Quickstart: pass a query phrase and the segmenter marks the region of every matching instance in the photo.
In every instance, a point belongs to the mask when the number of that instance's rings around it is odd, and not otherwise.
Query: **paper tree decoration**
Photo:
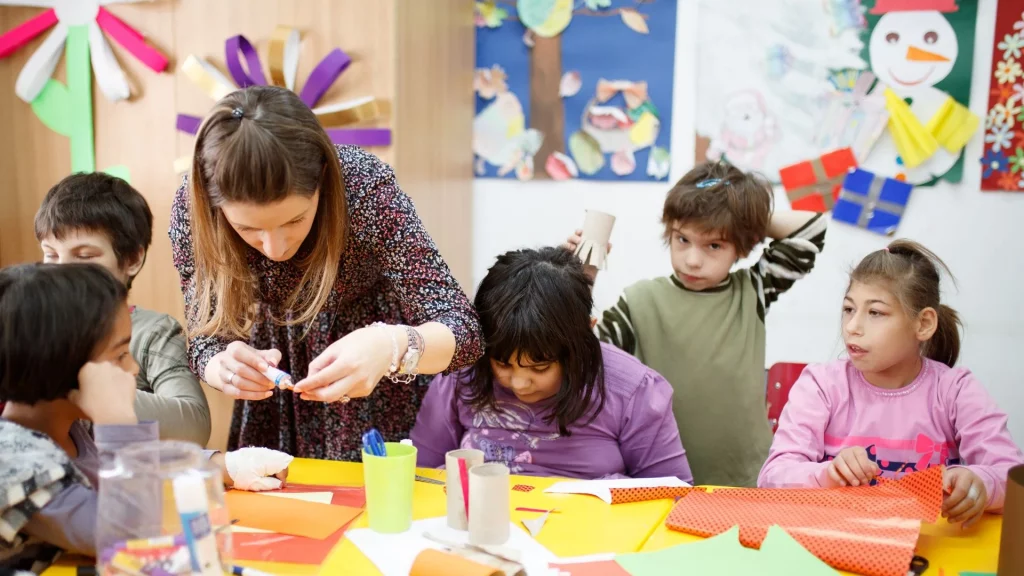
[[[50,129],[69,138],[71,149],[71,172],[95,171],[91,72],[95,70],[97,82],[104,95],[113,102],[130,98],[130,88],[126,77],[104,36],[103,30],[141,62],[156,72],[163,72],[168,66],[168,58],[147,44],[142,34],[105,9],[105,5],[138,1],[134,0],[0,0],[0,5],[35,6],[46,8],[44,12],[0,35],[0,58],[9,56],[48,29],[53,29],[24,65],[16,81],[15,92],[23,101],[30,103],[35,114]],[[52,78],[63,48],[65,52],[66,85]],[[111,167],[107,172],[127,179],[127,168]]]
[[[215,101],[239,89],[255,85],[271,85],[282,86],[294,91],[299,58],[300,35],[298,30],[280,25],[274,32],[269,45],[269,61],[270,83],[266,79],[260,58],[252,44],[244,35],[229,37],[225,43],[225,63],[232,79],[231,81],[214,66],[192,55],[188,56],[180,68],[182,72]],[[373,96],[314,108],[329,88],[351,64],[352,58],[337,47],[317,64],[306,80],[299,94],[304,103],[312,109],[335,144],[347,144],[363,146],[388,146],[391,142],[391,131],[387,128],[341,128],[375,120],[382,115],[381,105]],[[194,135],[198,132],[202,118],[179,113],[176,124],[179,131]],[[175,170],[179,172],[187,170],[191,160],[190,156],[175,160]]]

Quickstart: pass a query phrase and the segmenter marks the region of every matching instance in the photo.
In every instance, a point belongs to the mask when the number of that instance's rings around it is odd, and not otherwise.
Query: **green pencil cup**
[[[412,519],[412,507],[417,451],[414,446],[386,441],[386,456],[381,457],[370,454],[364,450],[362,454],[366,502],[369,526],[373,530],[380,533],[400,533],[409,529]]]

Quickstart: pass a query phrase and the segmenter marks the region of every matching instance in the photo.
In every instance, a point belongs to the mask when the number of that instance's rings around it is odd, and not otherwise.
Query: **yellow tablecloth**
[[[700,538],[667,529],[663,523],[674,503],[664,500],[629,504],[609,505],[593,496],[546,494],[542,490],[562,479],[512,476],[511,483],[535,486],[531,492],[511,491],[511,507],[556,508],[561,512],[551,514],[537,539],[559,557],[655,550],[682,543],[696,541]],[[923,526],[917,553],[930,561],[929,574],[939,574],[938,569],[943,568],[946,576],[957,576],[960,571],[996,572],[1002,516],[987,515],[974,527],[966,531],[944,522]],[[377,576],[379,572],[354,544],[343,538],[322,566],[246,562],[240,563],[279,576],[293,575],[336,574]],[[288,477],[291,483],[353,486],[363,484],[362,464],[300,459],[295,459]],[[413,511],[414,520],[446,515],[446,501],[442,486],[420,482],[415,482]],[[44,572],[44,576],[75,576],[72,562],[66,561]],[[444,480],[444,471],[418,469],[417,474]],[[512,510],[511,516],[514,523],[538,515]],[[352,528],[367,527],[367,518],[363,513]]]

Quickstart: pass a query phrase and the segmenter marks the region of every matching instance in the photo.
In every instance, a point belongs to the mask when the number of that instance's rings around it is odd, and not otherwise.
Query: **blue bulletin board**
[[[478,177],[647,181],[666,181],[668,176],[676,27],[677,0],[496,0],[476,2],[476,50],[474,148],[475,170]]]

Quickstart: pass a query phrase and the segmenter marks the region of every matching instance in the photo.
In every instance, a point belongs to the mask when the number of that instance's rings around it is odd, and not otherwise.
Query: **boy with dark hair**
[[[144,197],[124,180],[101,173],[78,173],[67,177],[50,189],[36,214],[35,231],[44,255],[44,262],[53,263],[87,262],[102,265],[129,288],[144,264],[152,238],[152,214]],[[161,438],[191,441],[205,446],[209,439],[211,427],[209,405],[199,382],[189,368],[186,353],[184,333],[179,323],[167,314],[133,307],[131,312],[132,332],[130,352],[138,363],[136,409],[141,420],[159,421]]]
[[[819,213],[796,211],[773,213],[771,183],[724,163],[705,163],[688,172],[668,193],[663,210],[664,237],[670,248],[673,275],[641,281],[627,288],[614,307],[605,311],[597,327],[600,338],[630,353],[667,378],[675,390],[673,408],[696,484],[738,486],[754,486],[772,440],[765,404],[765,316],[770,305],[798,279],[808,274],[823,247],[827,220]],[[732,267],[766,237],[774,239],[754,266],[733,271]],[[567,241],[571,249],[579,243],[579,231]]]

